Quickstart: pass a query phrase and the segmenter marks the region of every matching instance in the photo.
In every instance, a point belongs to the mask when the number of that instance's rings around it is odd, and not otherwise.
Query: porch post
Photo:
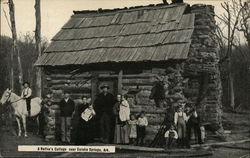
[[[118,76],[118,88],[117,91],[118,89],[118,94],[122,92],[122,82],[123,70],[120,70]]]
[[[98,94],[98,89],[97,85],[98,79],[98,74],[94,72],[92,72],[91,87],[91,99],[93,104],[95,99],[97,92]]]

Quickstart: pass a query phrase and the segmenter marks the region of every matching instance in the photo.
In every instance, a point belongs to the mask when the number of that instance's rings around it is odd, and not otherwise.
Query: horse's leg
[[[26,116],[24,115],[22,115],[23,126],[24,130],[24,136],[27,137],[27,133],[26,124]]]
[[[16,119],[18,126],[18,135],[20,138],[21,134],[21,131],[20,118],[18,117],[16,117]]]
[[[38,114],[36,117],[36,121],[38,130],[37,131],[37,135],[39,135],[40,131],[40,124],[39,119],[40,115]]]

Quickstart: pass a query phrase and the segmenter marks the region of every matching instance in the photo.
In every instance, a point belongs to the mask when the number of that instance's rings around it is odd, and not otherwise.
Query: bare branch
[[[8,25],[11,31],[11,29],[10,22],[9,22],[6,11],[4,9],[3,7],[3,9],[4,15],[6,19]]]

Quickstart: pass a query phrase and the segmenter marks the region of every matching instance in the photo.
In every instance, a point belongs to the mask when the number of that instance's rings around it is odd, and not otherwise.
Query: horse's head
[[[5,104],[6,102],[10,101],[10,97],[12,92],[9,88],[5,90],[0,101],[1,104]]]

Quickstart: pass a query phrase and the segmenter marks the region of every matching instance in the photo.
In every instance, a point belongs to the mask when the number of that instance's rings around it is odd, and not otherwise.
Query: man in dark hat
[[[113,105],[115,104],[115,100],[113,95],[112,94],[108,92],[109,87],[110,89],[109,85],[105,84],[100,87],[102,91],[97,97],[94,103],[96,114],[96,115],[98,118],[100,125],[100,136],[101,140],[105,143],[110,143],[112,140],[112,135],[113,137],[112,130],[112,120],[113,112],[112,114]]]
[[[31,114],[31,104],[30,106],[31,101],[32,89],[31,91],[30,84],[28,82],[24,82],[23,85],[24,88],[23,89],[21,94],[21,98],[25,99],[26,101],[27,109],[29,117]]]
[[[200,123],[200,119],[199,115],[198,115],[196,110],[191,104],[187,104],[186,108],[187,118],[188,116],[187,127],[187,146],[190,147],[191,131],[192,127],[194,130],[194,132],[198,142],[196,143],[202,144],[201,136]]]

